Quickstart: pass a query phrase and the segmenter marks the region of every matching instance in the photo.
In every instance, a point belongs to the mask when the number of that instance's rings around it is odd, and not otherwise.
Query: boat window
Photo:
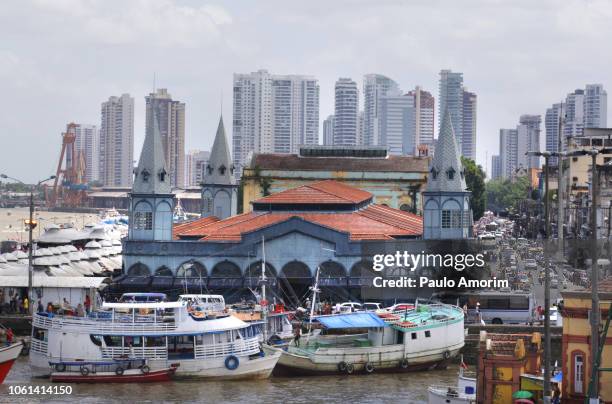
[[[416,338],[417,340],[417,334],[416,332],[412,332],[411,335],[411,339],[415,340]]]
[[[122,346],[122,336],[109,335],[105,335],[103,338],[104,342],[107,347],[118,347]]]
[[[427,338],[431,337],[431,333],[430,330],[426,330],[425,333],[425,337]]]
[[[166,344],[166,338],[165,336],[163,337],[145,337],[146,341],[146,346],[149,347],[164,347]]]
[[[46,330],[37,327],[33,327],[32,338],[42,341],[47,341],[47,335]]]
[[[99,346],[99,347],[102,346],[102,337],[98,335],[90,335],[90,339],[94,345]]]

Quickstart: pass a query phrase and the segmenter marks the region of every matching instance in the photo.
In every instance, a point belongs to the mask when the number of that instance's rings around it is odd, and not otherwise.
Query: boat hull
[[[404,357],[403,350],[391,351],[378,351],[365,348],[361,349],[351,349],[343,353],[335,353],[331,355],[319,354],[313,355],[313,358],[283,351],[273,373],[276,376],[302,376],[317,375],[348,374],[339,369],[340,362],[350,363],[354,366],[353,374],[366,373],[366,364],[370,363],[374,368],[374,372],[396,373],[413,371],[437,369],[444,369],[459,352],[463,343],[444,351],[416,354],[410,354],[405,356],[407,363],[405,367],[400,367],[400,362]],[[263,347],[268,351],[278,349],[268,346]]]
[[[18,357],[24,345],[20,342],[14,344],[0,348],[0,383],[1,385],[10,371],[15,361]]]
[[[269,352],[263,357],[259,357],[252,359],[248,357],[239,357],[239,366],[233,370],[228,369],[225,365],[225,358],[185,359],[164,359],[162,360],[150,359],[146,362],[152,371],[168,368],[173,363],[179,363],[174,379],[216,379],[231,380],[254,379],[264,379],[270,377],[273,369],[277,363],[280,357],[280,352]],[[47,377],[52,373],[48,363],[54,361],[59,361],[59,358],[52,358],[31,352],[30,357],[30,362],[33,376],[38,377]],[[63,361],[76,361],[76,358],[62,358]]]
[[[177,368],[172,367],[155,371],[151,371],[145,374],[139,370],[127,371],[122,375],[117,375],[113,372],[103,372],[84,376],[78,372],[56,372],[52,373],[50,379],[52,382],[67,383],[130,383],[161,382],[170,381]]]
[[[471,397],[460,397],[452,396],[440,391],[429,389],[428,392],[428,404],[471,404],[476,402],[475,395]]]

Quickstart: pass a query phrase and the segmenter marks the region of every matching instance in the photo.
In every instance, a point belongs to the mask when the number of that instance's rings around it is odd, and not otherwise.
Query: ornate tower
[[[172,239],[173,210],[174,206],[174,196],[171,192],[170,178],[168,174],[160,132],[156,116],[153,113],[153,130],[147,132],[139,160],[138,166],[134,171],[134,180],[130,200],[129,240],[147,240],[164,241]]]
[[[209,161],[205,169],[203,178],[202,199],[202,217],[215,216],[222,219],[235,215],[237,211],[237,187],[234,175],[234,169],[225,132],[222,116],[221,115],[213,146],[211,152]]]
[[[449,112],[445,110],[434,155],[429,172],[426,190],[423,194],[424,219],[423,224],[424,228],[423,239],[463,239],[471,237],[472,232],[472,214],[470,206],[470,191],[466,190],[465,173],[461,161]]]

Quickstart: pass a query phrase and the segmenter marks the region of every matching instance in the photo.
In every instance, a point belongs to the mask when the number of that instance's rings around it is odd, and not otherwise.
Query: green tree
[[[462,164],[464,168],[466,184],[471,193],[471,207],[474,221],[480,219],[484,213],[486,204],[485,180],[486,174],[480,165],[477,165],[474,160],[465,157],[461,157]]]
[[[501,179],[491,180],[487,182],[486,187],[487,209],[498,212],[505,210],[512,210],[517,211],[520,201],[534,196],[530,192],[530,180],[525,176],[523,177],[518,177],[515,181],[511,181],[508,179]]]

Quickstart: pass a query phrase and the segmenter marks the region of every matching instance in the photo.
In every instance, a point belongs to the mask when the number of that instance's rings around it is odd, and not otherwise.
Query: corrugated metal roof
[[[68,288],[97,288],[107,278],[103,277],[66,276],[57,277],[37,276],[33,276],[33,287],[45,287]],[[0,276],[0,287],[28,287],[28,276]]]

